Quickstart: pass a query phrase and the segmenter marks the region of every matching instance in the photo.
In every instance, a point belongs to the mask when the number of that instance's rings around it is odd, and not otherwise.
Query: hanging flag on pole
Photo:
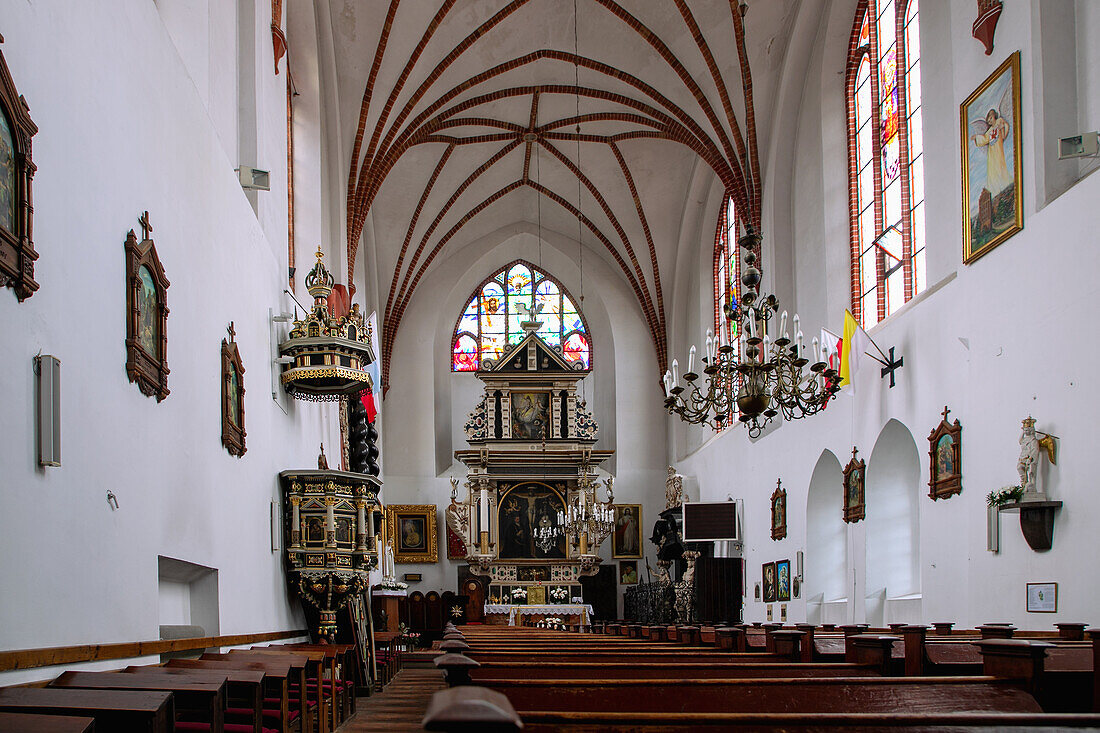
[[[841,348],[841,361],[840,365],[841,387],[852,384],[855,391],[854,381],[864,359],[864,352],[871,346],[872,341],[867,333],[859,324],[849,310],[845,309],[844,324]]]
[[[366,368],[371,377],[372,385],[371,390],[363,390],[359,395],[367,414],[368,423],[374,423],[379,411],[381,398],[380,360],[381,356],[378,343],[378,325],[377,312],[372,312],[367,321],[367,325],[370,336],[370,344],[375,360]]]
[[[834,370],[839,374],[841,359],[841,352],[842,338],[828,329],[822,328],[820,337],[822,346],[822,360],[826,363],[827,367]]]

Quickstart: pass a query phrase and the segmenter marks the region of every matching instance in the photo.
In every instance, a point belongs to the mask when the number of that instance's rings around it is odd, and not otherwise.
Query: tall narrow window
[[[738,245],[739,219],[733,199],[727,194],[720,212],[717,225],[714,255],[714,333],[719,335],[721,321],[726,306],[737,307],[740,284],[740,254]],[[736,322],[727,322],[730,340],[736,345],[737,327]]]
[[[536,320],[543,322],[537,334],[553,347],[560,349],[567,360],[580,362],[590,370],[592,354],[588,328],[575,302],[557,280],[525,261],[516,261],[485,280],[475,292],[457,323],[452,341],[452,371],[476,371],[482,367],[484,359],[499,359],[505,350],[523,339],[524,332],[520,325],[532,308],[542,306]]]
[[[850,225],[852,310],[864,327],[871,327],[890,315],[925,287],[924,191],[921,94],[920,90],[918,0],[860,0],[850,41],[847,72]]]

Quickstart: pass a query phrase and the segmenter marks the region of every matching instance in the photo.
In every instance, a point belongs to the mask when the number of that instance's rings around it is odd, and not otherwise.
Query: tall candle
[[[666,371],[663,377],[663,381],[666,395],[666,399],[667,398],[671,397],[672,379],[671,372],[667,370]]]
[[[787,338],[787,323],[788,313],[784,310],[781,315],[780,326],[779,330],[778,335],[783,338]]]
[[[812,346],[814,354],[814,364],[820,361],[819,345],[819,341],[817,337],[812,338]]]
[[[678,362],[675,358],[672,363],[672,380],[674,386],[678,385],[679,371],[679,367]]]
[[[695,345],[692,345],[689,350],[687,373],[694,373],[694,363],[697,349]]]
[[[729,343],[728,326],[728,322],[724,313],[720,317],[720,322],[719,345],[724,345]]]
[[[489,516],[488,493],[487,488],[482,487],[480,491],[479,504],[479,532],[485,532],[489,531]]]
[[[709,328],[706,333],[706,357],[708,362],[713,361],[714,357],[714,349],[713,351],[714,341],[712,332]]]

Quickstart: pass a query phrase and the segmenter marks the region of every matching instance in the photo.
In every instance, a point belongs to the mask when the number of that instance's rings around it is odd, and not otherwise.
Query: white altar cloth
[[[581,619],[581,623],[586,624],[590,623],[593,607],[589,604],[554,604],[532,605],[496,604],[485,604],[484,611],[485,615],[496,614],[508,614],[510,626],[515,626],[517,616],[538,614],[543,615],[578,615]]]

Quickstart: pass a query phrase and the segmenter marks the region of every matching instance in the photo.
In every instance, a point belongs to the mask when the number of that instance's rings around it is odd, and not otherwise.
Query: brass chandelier
[[[813,364],[807,357],[797,314],[793,318],[794,340],[787,333],[787,312],[783,311],[775,324],[778,302],[774,295],[759,295],[757,289],[762,275],[755,265],[761,236],[752,228],[737,242],[743,251],[741,284],[745,287],[739,303],[725,303],[718,336],[707,330],[702,375],[695,372],[695,345],[690,348],[686,372],[682,375],[686,385],[680,382],[679,365],[676,359],[664,376],[665,408],[689,424],[703,424],[720,430],[736,413],[737,420],[747,427],[750,437],[756,438],[774,417],[781,414],[786,420],[798,419],[820,412],[840,389],[840,375],[823,360],[817,337],[812,340]],[[737,348],[731,343],[729,323],[733,323]]]

